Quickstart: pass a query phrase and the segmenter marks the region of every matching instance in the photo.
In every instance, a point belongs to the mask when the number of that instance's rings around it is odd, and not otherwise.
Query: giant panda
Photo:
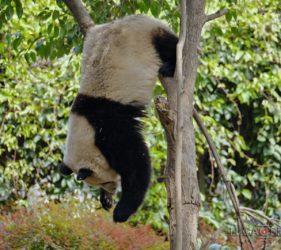
[[[84,42],[82,68],[82,75],[79,92],[72,105],[66,142],[66,149],[60,169],[62,173],[68,175],[75,171],[78,180],[82,180],[91,185],[101,186],[101,196],[100,200],[104,208],[109,209],[111,205],[111,195],[114,194],[119,182],[121,182],[122,195],[113,212],[113,221],[118,222],[124,222],[135,212],[141,204],[150,183],[151,167],[149,152],[142,135],[142,125],[140,119],[145,116],[145,107],[151,101],[153,89],[159,73],[164,77],[173,77],[176,63],[176,47],[178,40],[177,36],[165,25],[157,19],[141,15],[133,15],[108,23],[91,27],[88,31]]]

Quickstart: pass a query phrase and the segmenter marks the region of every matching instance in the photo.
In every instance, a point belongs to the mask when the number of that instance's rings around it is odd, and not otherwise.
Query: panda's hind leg
[[[177,36],[169,31],[165,30],[166,29],[159,28],[158,30],[153,33],[153,41],[152,41],[156,51],[162,62],[162,64],[159,69],[159,74],[163,76],[164,77],[173,77],[175,72],[176,64],[176,49],[178,41],[178,40]]]
[[[173,77],[175,72],[175,67],[176,65],[174,63],[170,62],[166,62],[160,67],[159,72],[159,74],[164,77]]]

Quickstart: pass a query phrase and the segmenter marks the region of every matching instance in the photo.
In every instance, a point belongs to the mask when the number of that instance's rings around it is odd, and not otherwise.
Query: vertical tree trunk
[[[183,132],[183,147],[182,170],[182,197],[183,205],[182,209],[183,219],[183,249],[195,249],[196,245],[198,217],[200,202],[200,195],[197,177],[197,172],[195,160],[195,144],[194,131],[192,119],[193,115],[193,102],[194,86],[197,73],[198,59],[197,53],[200,41],[202,27],[205,19],[204,9],[205,5],[204,0],[187,0],[187,9],[186,7],[187,23],[186,40],[183,53],[183,60],[184,90],[183,99],[184,97],[183,108],[184,125]]]
[[[167,167],[165,172],[166,180],[166,185],[168,196],[168,205],[170,216],[170,241],[172,250],[176,249],[176,233],[182,233],[182,249],[195,249],[197,236],[198,217],[200,202],[200,197],[195,160],[195,144],[194,131],[192,119],[193,115],[193,99],[194,85],[197,73],[198,57],[197,52],[199,45],[202,27],[205,20],[204,8],[205,4],[205,0],[182,0],[186,2],[186,13],[181,13],[187,16],[186,38],[182,54],[183,58],[183,93],[182,97],[183,111],[183,135],[181,171],[182,181],[181,185],[182,189],[182,224],[183,222],[182,232],[176,232],[176,203],[175,199],[176,195],[175,184],[175,169],[176,145],[175,140],[176,136],[175,125],[177,110],[177,101],[175,88],[170,88],[175,85],[172,79],[160,79],[167,92],[168,102],[160,98],[156,100],[157,109],[159,113],[160,119],[166,131],[168,147],[167,160]]]

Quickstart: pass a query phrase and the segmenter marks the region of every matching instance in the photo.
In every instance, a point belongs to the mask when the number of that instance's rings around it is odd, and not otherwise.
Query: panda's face
[[[63,159],[64,164],[77,173],[81,169],[88,169],[92,171],[92,175],[86,178],[84,181],[90,185],[103,185],[103,183],[115,183],[119,181],[119,176],[113,169],[109,167],[108,163],[95,144],[95,132],[94,128],[90,125],[85,117],[75,114],[71,113],[69,120],[69,126],[68,130],[66,148],[66,152]]]

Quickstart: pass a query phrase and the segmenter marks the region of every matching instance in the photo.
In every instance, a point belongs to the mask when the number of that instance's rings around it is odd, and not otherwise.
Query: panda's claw
[[[63,163],[61,163],[58,167],[61,174],[66,175],[71,175],[73,172],[68,166]]]
[[[78,181],[83,180],[84,180],[88,177],[92,175],[93,171],[85,168],[81,168],[81,170],[80,168],[77,174],[77,179]]]
[[[112,208],[113,203],[112,194],[108,192],[101,188],[100,193],[100,201],[103,208],[103,209],[108,210],[111,208]]]

